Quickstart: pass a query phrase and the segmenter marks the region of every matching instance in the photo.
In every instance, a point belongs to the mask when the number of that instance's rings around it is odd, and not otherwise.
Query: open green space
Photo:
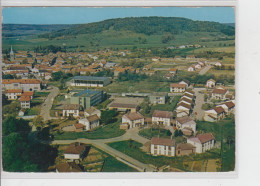
[[[47,97],[48,96],[50,92],[35,92],[34,95],[36,97]]]
[[[173,134],[169,131],[171,130],[161,129],[157,129],[149,128],[145,128],[147,129],[143,129],[139,131],[139,135],[143,136],[150,139],[153,137],[157,137],[170,138],[170,136]]]

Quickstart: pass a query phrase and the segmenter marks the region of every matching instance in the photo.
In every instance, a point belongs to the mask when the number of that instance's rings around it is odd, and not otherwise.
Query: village
[[[213,172],[220,171],[223,160],[223,142],[230,146],[232,141],[223,129],[226,123],[234,123],[235,107],[235,90],[233,82],[227,81],[227,77],[219,75],[219,73],[229,71],[234,72],[234,66],[224,63],[231,59],[199,58],[194,55],[178,56],[170,58],[157,57],[133,58],[134,52],[127,50],[121,50],[117,51],[108,49],[96,52],[66,52],[62,51],[45,53],[33,51],[18,51],[10,45],[10,52],[2,55],[2,93],[8,103],[3,108],[3,115],[13,114],[17,117],[29,121],[33,131],[40,131],[49,128],[49,143],[59,149],[59,155],[50,171],[63,172],[95,172],[106,171],[106,164],[111,156],[126,166],[125,170],[130,171],[150,172],[157,171],[199,171]],[[184,45],[176,48],[204,48],[199,45]]]

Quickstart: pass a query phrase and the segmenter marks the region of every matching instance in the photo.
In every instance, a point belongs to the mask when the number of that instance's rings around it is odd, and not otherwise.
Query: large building
[[[168,93],[159,92],[157,93],[153,93],[153,94],[149,96],[150,102],[153,104],[165,104],[167,100],[168,94]]]
[[[41,90],[41,81],[36,79],[3,79],[2,82],[2,88],[3,90],[18,89],[22,89],[24,91],[37,91]]]
[[[71,96],[70,101],[71,104],[77,104],[81,105],[84,109],[91,108],[89,107],[94,106],[101,102],[102,102],[103,98],[103,91],[87,89],[85,90],[84,90]]]
[[[94,87],[103,87],[111,83],[111,79],[108,77],[101,77],[85,76],[76,76],[72,79],[71,84],[71,86],[77,86]]]
[[[159,155],[170,156],[175,156],[175,141],[172,139],[165,138],[161,138],[153,137],[151,140],[151,154],[155,156]]]

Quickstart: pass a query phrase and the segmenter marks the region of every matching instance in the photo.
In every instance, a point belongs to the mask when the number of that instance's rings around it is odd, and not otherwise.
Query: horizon
[[[178,17],[190,19],[194,21],[206,21],[224,23],[235,23],[235,11],[233,7],[154,7],[150,8],[140,7],[106,7],[102,8],[76,7],[13,7],[8,7],[3,9],[3,24],[46,25],[57,25],[86,24],[91,23],[98,22],[110,19],[124,18],[135,17]]]

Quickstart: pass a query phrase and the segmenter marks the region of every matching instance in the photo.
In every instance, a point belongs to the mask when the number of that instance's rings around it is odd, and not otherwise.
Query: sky
[[[193,20],[208,21],[213,21],[223,23],[235,23],[235,13],[234,8],[230,7],[163,7],[153,7],[149,8],[133,7],[109,7],[101,8],[79,7],[9,7],[3,9],[3,23],[20,24],[75,24],[95,22],[113,18],[135,17],[146,16],[153,16],[176,17],[183,17],[188,18]]]

